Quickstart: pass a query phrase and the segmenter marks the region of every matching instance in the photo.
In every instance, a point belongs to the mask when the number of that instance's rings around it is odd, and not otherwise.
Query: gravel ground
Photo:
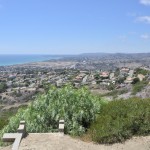
[[[92,143],[87,143],[82,141],[78,139],[74,139],[66,135],[64,136],[60,134],[44,133],[32,133],[28,135],[27,138],[23,139],[20,146],[19,150],[150,150],[150,136],[144,137],[135,137],[129,140],[122,144],[121,143],[110,145],[100,145]],[[1,150],[9,150],[11,149],[10,145],[9,147],[1,148],[0,149]]]

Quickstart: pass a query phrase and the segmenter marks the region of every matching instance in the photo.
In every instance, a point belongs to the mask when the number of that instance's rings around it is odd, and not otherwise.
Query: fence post
[[[64,133],[64,120],[59,120],[59,131],[60,133]]]
[[[20,124],[18,129],[17,130],[18,133],[22,133],[23,134],[22,137],[23,139],[26,135],[26,125],[25,121],[20,121]]]

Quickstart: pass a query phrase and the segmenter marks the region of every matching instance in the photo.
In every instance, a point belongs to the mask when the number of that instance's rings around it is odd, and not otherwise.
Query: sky
[[[150,52],[150,0],[0,0],[0,54],[69,54],[92,53],[100,52],[115,53],[133,53]]]

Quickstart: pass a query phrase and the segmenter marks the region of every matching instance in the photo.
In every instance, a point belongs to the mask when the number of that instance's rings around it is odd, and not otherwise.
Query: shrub
[[[6,124],[7,126],[8,120],[4,119],[5,118],[0,118],[0,131]]]
[[[102,95],[100,96],[110,96],[117,97],[117,96],[128,92],[128,90],[127,89],[123,89],[117,90],[116,89],[112,91]]]
[[[148,83],[147,81],[140,81],[142,82],[137,82],[137,83],[133,85],[132,94],[134,95],[142,90]]]
[[[0,93],[4,92],[7,88],[7,86],[5,82],[1,82],[0,85]]]
[[[94,77],[97,81],[98,80],[100,79],[100,75],[98,73],[94,75]]]
[[[132,84],[136,84],[140,82],[139,78],[134,78]]]
[[[136,70],[136,74],[141,74],[146,75],[150,73],[150,71],[140,68],[137,68]]]
[[[9,109],[7,111],[5,110],[1,112],[0,113],[0,130],[6,125],[9,123],[9,118],[16,114],[16,113],[18,109],[19,108],[13,108]],[[21,107],[23,107],[22,105]],[[0,107],[0,109],[1,109],[1,108]]]
[[[27,109],[20,109],[17,114],[13,117],[11,118],[9,123],[0,133],[0,138],[4,132],[16,132],[20,120],[25,120],[27,124],[27,131],[30,132],[52,132],[57,130],[59,120],[63,118],[65,121],[65,133],[67,133],[73,135],[80,135],[86,131],[90,124],[90,123],[96,119],[96,113],[97,115],[100,111],[100,106],[105,102],[98,97],[93,95],[89,92],[89,90],[84,87],[80,89],[75,89],[71,86],[69,85],[67,86],[59,89],[55,87],[51,87],[47,94],[39,95],[34,102],[29,105]]]
[[[107,86],[107,89],[110,91],[115,89],[115,85],[111,83],[109,83],[111,84]]]
[[[122,142],[127,139],[132,137],[134,135],[146,135],[150,134],[150,97],[149,99],[145,99],[131,98],[132,99],[124,100],[113,101],[108,104],[109,105],[104,106],[100,113],[98,119],[91,126],[88,132],[90,135],[93,141],[95,141],[99,143],[109,143]]]
[[[116,82],[117,83],[119,84],[124,83],[124,79],[125,81],[126,77],[119,77]]]

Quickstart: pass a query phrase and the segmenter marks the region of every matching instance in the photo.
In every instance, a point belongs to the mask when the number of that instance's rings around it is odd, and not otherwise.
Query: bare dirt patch
[[[135,137],[129,140],[128,140],[124,143],[119,143],[111,145],[100,145],[92,143],[87,143],[82,141],[78,139],[74,139],[67,135],[63,136],[61,134],[49,133],[30,133],[26,138],[22,140],[19,150],[150,150],[150,136],[144,137]],[[6,147],[4,148],[0,148],[0,150],[9,150],[12,148],[10,147]]]

